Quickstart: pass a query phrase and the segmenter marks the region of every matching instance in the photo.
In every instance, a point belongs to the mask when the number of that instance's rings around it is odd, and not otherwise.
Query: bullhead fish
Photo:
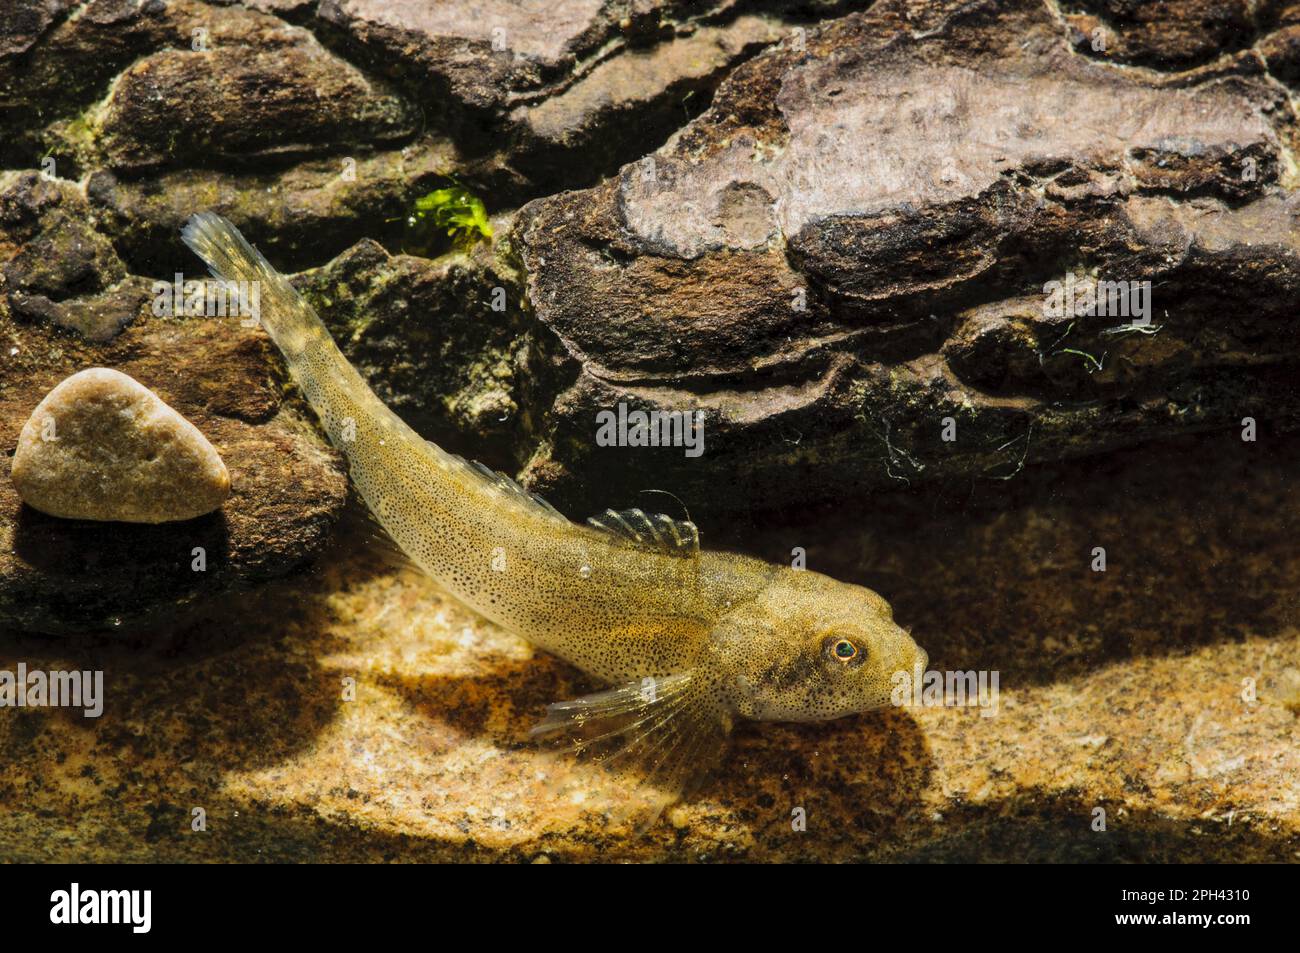
[[[611,689],[550,705],[534,734],[580,751],[590,745],[615,743],[609,762],[636,766],[638,778],[672,798],[684,795],[719,761],[736,720],[812,722],[838,718],[889,704],[895,672],[924,671],[928,656],[893,619],[890,605],[878,593],[819,574],[731,553],[703,550],[694,523],[640,510],[609,510],[583,523],[574,522],[503,474],[448,453],[412,430],[382,402],[341,352],[311,306],[226,219],[202,212],[188,221],[182,238],[220,281],[260,285],[260,323],[273,339],[333,445],[345,455],[354,485],[376,521],[417,567],[478,614],[568,662]]]

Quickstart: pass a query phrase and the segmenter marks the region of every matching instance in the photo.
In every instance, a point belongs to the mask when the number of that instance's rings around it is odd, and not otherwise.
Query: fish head
[[[823,721],[877,708],[890,703],[901,671],[911,676],[925,670],[929,656],[893,618],[892,608],[880,595],[864,587],[843,583],[815,572],[783,569],[759,596],[728,620],[730,635],[722,652],[731,665],[733,698],[737,713],[749,719],[784,721]]]

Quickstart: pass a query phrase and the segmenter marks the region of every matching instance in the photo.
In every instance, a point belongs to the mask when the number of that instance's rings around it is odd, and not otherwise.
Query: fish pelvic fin
[[[693,793],[722,758],[733,723],[731,709],[724,699],[718,681],[691,671],[657,678],[650,677],[609,690],[549,705],[544,719],[532,729],[531,736],[559,755],[568,755],[578,762],[589,763],[614,776],[619,791],[626,792],[641,831],[651,826],[666,806]]]

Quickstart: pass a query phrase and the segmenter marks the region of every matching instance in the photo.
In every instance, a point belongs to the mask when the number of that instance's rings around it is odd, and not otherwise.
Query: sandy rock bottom
[[[949,708],[891,709],[820,726],[743,726],[718,776],[643,836],[622,820],[620,786],[589,768],[558,763],[525,740],[546,704],[592,688],[580,674],[455,606],[429,582],[393,569],[358,538],[344,538],[311,574],[224,606],[167,633],[133,633],[93,644],[0,634],[0,669],[103,669],[106,700],[100,719],[69,710],[0,708],[0,858],[7,860],[1035,860],[1295,860],[1300,857],[1300,611],[1300,501],[1292,488],[1300,453],[1267,433],[1251,446],[1230,432],[936,494],[896,495],[859,510],[792,515],[782,524],[713,529],[713,545],[739,545],[773,559],[802,544],[812,567],[873,586],[887,596],[939,669],[988,669],[1000,673],[997,714]],[[1096,545],[1108,551],[1105,573],[1090,569]],[[795,808],[806,814],[806,831],[792,829]]]

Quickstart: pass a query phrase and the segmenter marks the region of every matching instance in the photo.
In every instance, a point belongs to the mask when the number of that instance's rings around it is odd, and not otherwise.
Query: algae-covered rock
[[[241,45],[207,47],[205,39],[189,51],[163,50],[135,63],[119,77],[100,114],[91,120],[99,127],[99,144],[113,169],[137,169],[146,165],[205,164],[324,152],[343,153],[361,143],[387,144],[411,137],[417,125],[418,112],[398,96],[376,85],[353,67],[328,53],[301,30],[287,43],[252,47]],[[260,96],[245,95],[247,89],[261,89]]]
[[[117,249],[136,268],[151,274],[169,275],[194,268],[194,258],[175,236],[196,209],[215,211],[234,222],[251,242],[287,270],[317,266],[352,246],[361,235],[399,245],[412,201],[467,163],[447,140],[423,140],[402,149],[349,156],[318,157],[269,170],[180,169],[163,171],[143,179],[97,169],[86,182],[87,199],[115,239]],[[497,173],[484,169],[481,174],[490,180]]]
[[[363,241],[324,266],[300,275],[295,282],[319,311],[349,360],[360,370],[384,401],[418,430],[451,449],[508,467],[525,431],[520,427],[536,400],[526,357],[530,330],[514,274],[497,261],[488,244],[480,243],[463,252],[448,254],[435,261],[411,255],[391,255],[373,241]]]
[[[107,94],[115,79],[138,59],[166,49],[198,53],[197,47],[279,48],[308,38],[278,18],[235,6],[220,10],[198,0],[93,0],[80,4],[53,4],[18,0],[10,6],[22,8],[27,15],[16,18],[15,24],[40,24],[41,29],[17,30],[23,40],[0,48],[0,157],[11,167],[25,161],[34,167],[46,154],[56,156],[61,164],[86,162],[94,153],[92,127],[84,113]]]

